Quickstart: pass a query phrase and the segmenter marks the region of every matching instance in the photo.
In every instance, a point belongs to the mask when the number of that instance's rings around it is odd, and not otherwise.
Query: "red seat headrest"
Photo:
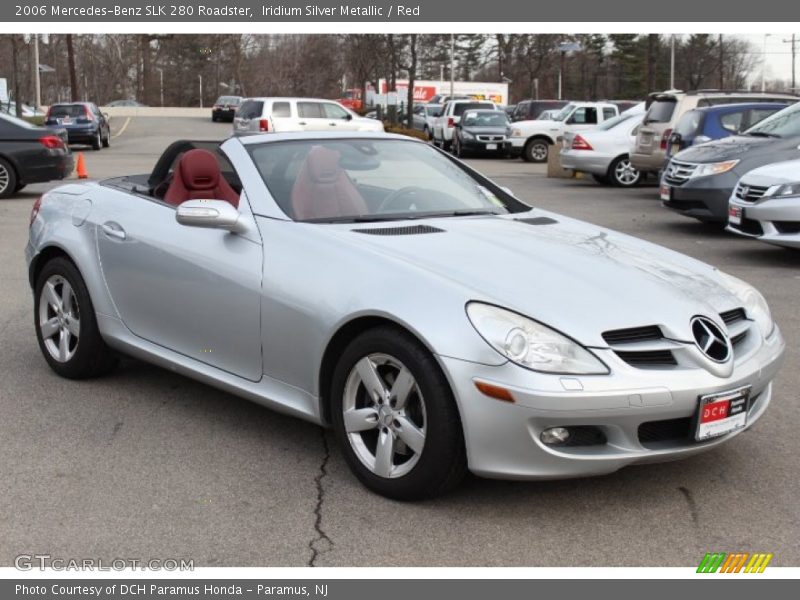
[[[191,190],[199,190],[212,189],[216,187],[219,181],[220,175],[220,170],[216,157],[210,152],[203,149],[193,149],[188,151],[182,156],[180,161],[181,167],[181,176],[186,187]]]

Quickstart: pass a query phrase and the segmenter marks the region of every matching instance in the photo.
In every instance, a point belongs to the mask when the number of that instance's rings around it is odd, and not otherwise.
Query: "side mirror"
[[[353,119],[353,116],[350,114],[348,112],[344,118],[344,120],[349,121]]]
[[[188,200],[179,205],[176,212],[176,219],[178,223],[187,226],[227,230],[234,233],[243,233],[246,229],[245,224],[240,221],[240,213],[233,205],[226,201],[220,200]]]
[[[515,197],[514,192],[509,188],[504,186],[500,186],[500,189],[507,194],[513,197]]]

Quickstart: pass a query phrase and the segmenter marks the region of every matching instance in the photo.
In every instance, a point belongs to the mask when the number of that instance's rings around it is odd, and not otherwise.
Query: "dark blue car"
[[[63,103],[51,105],[45,118],[45,125],[49,127],[58,127],[66,130],[70,144],[88,144],[95,150],[99,150],[103,147],[108,147],[110,143],[110,126],[107,118],[93,102],[76,102],[74,103]]]
[[[787,107],[789,103],[767,102],[724,104],[697,108],[687,111],[678,121],[669,139],[667,154],[668,159],[678,152],[690,146],[739,134],[743,132],[774,113]]]

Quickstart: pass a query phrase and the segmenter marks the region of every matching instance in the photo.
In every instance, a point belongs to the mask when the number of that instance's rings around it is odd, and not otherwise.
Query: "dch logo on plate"
[[[706,553],[697,569],[696,573],[763,573],[773,557],[773,553],[753,553],[739,552],[731,553],[718,552],[714,553]]]

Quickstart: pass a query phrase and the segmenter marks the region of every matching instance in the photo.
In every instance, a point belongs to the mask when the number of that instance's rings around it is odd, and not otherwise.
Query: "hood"
[[[675,160],[688,162],[705,163],[716,162],[735,159],[750,158],[757,155],[765,155],[786,147],[796,147],[800,142],[800,138],[772,138],[741,135],[737,135],[687,148],[674,156]]]
[[[697,314],[707,315],[721,324],[719,313],[742,305],[724,286],[715,268],[662,247],[600,227],[536,209],[529,212],[500,216],[433,219],[411,223],[435,226],[443,232],[414,235],[364,235],[350,230],[407,226],[409,222],[348,225],[337,229],[335,236],[358,236],[358,246],[405,261],[412,268],[421,268],[462,286],[468,295],[464,300],[481,300],[514,310],[555,328],[588,346],[605,347],[601,333],[610,330],[659,324],[667,337],[687,341],[692,340],[690,319]]]
[[[795,183],[800,181],[800,160],[790,160],[766,165],[753,170],[745,174],[740,182],[750,185],[769,187],[775,185],[790,183]]]

